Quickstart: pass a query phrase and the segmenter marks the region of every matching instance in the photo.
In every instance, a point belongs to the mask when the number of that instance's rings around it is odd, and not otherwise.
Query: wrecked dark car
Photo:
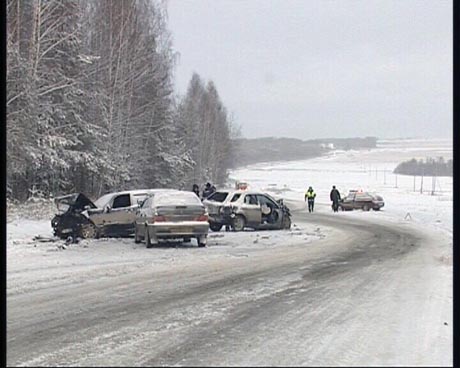
[[[105,194],[93,203],[88,197],[81,193],[75,193],[55,198],[55,202],[59,213],[52,219],[51,224],[53,229],[54,235],[64,239],[71,237],[76,238],[120,237],[129,236],[134,234],[134,223],[136,216],[136,212],[140,205],[149,195],[153,195],[157,190],[136,190]]]
[[[92,201],[90,201],[83,193],[75,193],[55,198],[55,202],[58,212],[51,221],[54,235],[64,239],[78,236],[84,238],[91,237],[95,237],[96,234],[91,234],[94,230],[95,225],[89,218],[87,214],[88,210],[97,208]],[[84,215],[83,212],[87,212]]]

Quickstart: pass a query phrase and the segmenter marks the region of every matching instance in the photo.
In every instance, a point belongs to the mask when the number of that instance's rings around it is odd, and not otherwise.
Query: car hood
[[[95,204],[87,197],[82,193],[74,193],[63,196],[57,197],[55,199],[55,203],[59,211],[67,210],[69,208],[76,210],[84,210],[87,205],[92,209],[97,208]]]

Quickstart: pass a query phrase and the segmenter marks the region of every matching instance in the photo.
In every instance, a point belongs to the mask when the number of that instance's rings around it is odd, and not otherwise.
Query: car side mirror
[[[111,211],[111,207],[110,206],[106,206],[105,211],[103,212],[109,213]]]

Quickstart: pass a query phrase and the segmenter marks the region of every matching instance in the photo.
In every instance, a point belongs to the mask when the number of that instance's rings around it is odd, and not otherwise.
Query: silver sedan
[[[191,238],[196,238],[199,247],[203,247],[206,245],[209,228],[208,215],[205,207],[197,196],[193,192],[181,191],[170,191],[162,193],[157,193],[147,198],[143,203],[137,213],[135,224],[135,242],[138,243],[144,240],[148,248],[158,245],[160,240],[175,239],[181,239],[188,242]]]

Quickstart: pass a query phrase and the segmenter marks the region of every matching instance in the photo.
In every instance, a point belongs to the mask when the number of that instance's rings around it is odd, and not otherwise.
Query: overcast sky
[[[194,70],[205,80],[213,80],[224,104],[242,129],[243,136],[248,138],[268,136],[293,137],[304,139],[334,137],[376,136],[382,138],[411,137],[452,138],[452,16],[452,1],[442,0],[360,0],[276,0],[168,0],[169,28],[172,32],[174,48],[181,54],[175,73],[177,93],[184,94]]]

